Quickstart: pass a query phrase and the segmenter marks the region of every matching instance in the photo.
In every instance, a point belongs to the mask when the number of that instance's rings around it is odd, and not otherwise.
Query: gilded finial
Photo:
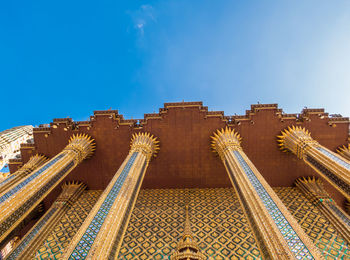
[[[173,260],[189,260],[187,259],[196,260],[203,260],[207,259],[206,256],[199,251],[199,248],[193,236],[191,229],[191,224],[189,216],[189,208],[187,204],[185,207],[185,217],[184,232],[181,238],[178,243],[176,251],[171,255],[170,259]]]

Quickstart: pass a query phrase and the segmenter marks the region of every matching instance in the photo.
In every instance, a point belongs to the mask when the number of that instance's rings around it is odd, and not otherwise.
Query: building
[[[34,143],[21,145],[21,162],[10,164],[11,173],[0,186],[0,240],[3,248],[16,237],[21,238],[5,259],[261,259],[345,259],[350,257],[350,218],[347,213],[346,201],[350,199],[350,163],[347,158],[349,138],[349,119],[340,116],[331,117],[321,109],[305,109],[299,114],[286,114],[275,104],[252,105],[245,115],[226,116],[223,111],[210,111],[200,102],[164,103],[159,113],[147,114],[141,120],[127,120],[115,110],[95,111],[89,121],[75,122],[70,118],[56,119],[48,126],[33,129]]]
[[[10,159],[15,159],[19,154],[20,145],[21,143],[25,143],[32,138],[32,136],[33,126],[28,125],[26,126],[22,126],[16,127],[0,132],[0,170],[6,165],[7,165]]]

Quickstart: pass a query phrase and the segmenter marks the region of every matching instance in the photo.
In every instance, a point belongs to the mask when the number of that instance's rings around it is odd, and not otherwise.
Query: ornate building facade
[[[32,138],[33,126],[28,125],[26,126],[22,126],[16,127],[0,132],[0,170],[7,164],[8,164],[10,159],[15,159],[17,155],[20,155],[19,150],[20,152],[20,147],[21,143],[25,143]]]
[[[210,111],[200,102],[165,103],[158,113],[146,114],[141,120],[127,120],[115,110],[95,111],[89,121],[75,122],[68,118],[55,120],[48,126],[33,129],[34,143],[20,145],[21,159],[10,163],[11,174],[0,183],[0,245],[5,259],[169,259],[173,260],[206,259],[350,259],[350,219],[347,210],[350,197],[349,124],[349,118],[330,116],[321,109],[305,109],[299,114],[286,114],[274,104],[255,104],[242,116],[228,116],[220,111]]]

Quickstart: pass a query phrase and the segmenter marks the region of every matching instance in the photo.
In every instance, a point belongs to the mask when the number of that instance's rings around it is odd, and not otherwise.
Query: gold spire
[[[206,256],[199,251],[199,248],[192,234],[191,227],[191,223],[189,217],[188,207],[186,204],[186,208],[185,212],[186,216],[185,219],[184,232],[177,246],[176,252],[172,254],[170,258],[172,260],[203,260],[207,259]]]

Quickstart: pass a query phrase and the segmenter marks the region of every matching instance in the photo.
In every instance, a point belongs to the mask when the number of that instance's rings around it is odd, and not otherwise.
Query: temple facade
[[[0,259],[161,259],[184,260],[225,259],[350,259],[350,203],[349,118],[331,116],[322,109],[305,109],[299,114],[286,114],[275,104],[254,104],[244,115],[225,115],[223,111],[210,111],[200,102],[165,103],[158,113],[145,114],[143,119],[127,120],[115,110],[95,111],[88,121],[76,122],[69,118],[55,119],[49,125],[32,129],[34,141],[20,145],[20,158],[9,162],[10,174],[0,181]]]
[[[0,132],[0,170],[6,165],[8,164],[10,159],[15,159],[20,156],[20,144],[25,143],[33,138],[32,133],[33,135],[33,126],[29,125],[26,126],[24,126],[14,127],[10,129]]]

